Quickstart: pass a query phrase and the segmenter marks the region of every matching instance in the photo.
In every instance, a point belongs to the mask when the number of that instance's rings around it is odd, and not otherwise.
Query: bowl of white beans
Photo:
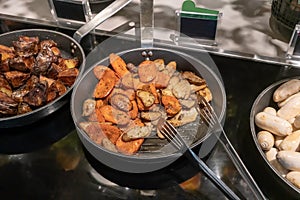
[[[286,185],[300,195],[300,77],[293,77],[287,79],[281,80],[271,85],[262,91],[255,100],[251,110],[250,119],[250,126],[253,140],[260,154],[274,174],[280,178]]]

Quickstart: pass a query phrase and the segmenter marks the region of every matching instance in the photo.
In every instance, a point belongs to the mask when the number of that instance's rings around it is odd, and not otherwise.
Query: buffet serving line
[[[298,181],[298,163],[286,159],[287,156],[268,158],[265,153],[270,150],[279,151],[278,155],[292,150],[275,143],[276,135],[281,134],[281,140],[291,140],[289,136],[297,132],[296,128],[297,113],[290,117],[283,115],[278,119],[275,108],[279,110],[292,107],[274,104],[298,93],[297,84],[280,90],[284,98],[277,100],[271,98],[276,88],[293,78],[297,80],[299,69],[291,64],[285,64],[272,60],[249,59],[242,54],[229,56],[223,51],[210,51],[197,40],[185,36],[191,44],[181,43],[180,39],[183,35],[175,30],[153,26],[153,6],[151,1],[141,1],[139,20],[126,26],[127,30],[102,32],[99,27],[104,22],[132,1],[118,0],[109,5],[86,23],[62,21],[43,20],[43,25],[39,21],[21,17],[14,21],[7,15],[2,20],[2,44],[12,48],[1,48],[3,77],[8,81],[8,85],[2,85],[2,92],[9,96],[2,99],[1,121],[0,192],[3,196],[13,198],[30,198],[63,199],[67,198],[116,199],[148,198],[155,199],[274,199],[283,197],[296,198],[299,194]],[[167,120],[181,136],[175,142],[159,127],[161,120]],[[275,120],[285,120],[288,131],[284,133],[275,130],[279,124],[259,121],[260,112]],[[265,148],[258,138],[258,132],[262,130],[271,134],[271,147]],[[31,74],[25,86],[20,86],[16,79],[11,78],[11,71],[25,79],[26,72]],[[296,138],[291,141],[295,146],[292,155],[297,159],[300,139]],[[31,100],[42,91],[46,92],[46,100],[39,96],[37,100]],[[275,115],[262,109],[270,106],[274,107]],[[167,40],[163,37],[171,35],[179,40]],[[181,151],[185,144],[191,147],[190,151]],[[8,92],[9,83],[18,90]],[[285,168],[283,173],[274,162]],[[46,105],[39,105],[40,101],[47,101]],[[53,91],[63,95],[55,97]],[[37,60],[30,64],[32,56]],[[133,90],[135,96],[126,93]],[[15,101],[21,98],[21,102],[16,105]],[[190,159],[191,155],[197,160]],[[27,98],[33,93],[33,97]]]

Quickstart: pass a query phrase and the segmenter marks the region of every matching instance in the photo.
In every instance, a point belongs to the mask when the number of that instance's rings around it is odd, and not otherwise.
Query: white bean
[[[277,112],[275,108],[271,107],[267,107],[262,111],[276,116],[277,114]]]
[[[292,95],[300,91],[300,80],[296,79],[292,79],[288,81],[279,86],[275,91],[273,95],[273,98],[274,102],[278,102],[282,101]]]
[[[284,138],[279,146],[280,151],[281,150],[290,151],[297,151],[298,147],[299,149],[300,139],[300,130],[299,130],[292,132],[292,133]]]
[[[274,138],[273,134],[272,134],[268,131],[260,131],[257,135],[258,142],[263,150],[269,150],[273,147],[274,143]]]
[[[279,151],[276,156],[280,164],[287,169],[291,170],[300,171],[300,154],[299,152],[287,151]]]
[[[294,127],[298,129],[300,128],[300,115],[297,115],[295,118],[295,119],[293,123]]]
[[[277,111],[277,115],[282,118],[286,120],[293,118],[299,114],[300,114],[300,96],[299,96],[295,98],[294,98],[289,101]]]
[[[278,152],[279,151],[275,148],[271,148],[270,150],[265,152],[266,157],[267,159],[270,163],[278,172],[281,176],[285,176],[289,171],[280,164],[277,159],[276,156]]]
[[[277,149],[273,147],[274,148],[272,148],[269,150],[265,152],[266,157],[268,161],[271,161],[276,159],[276,154],[277,156],[278,150]]]
[[[257,126],[272,133],[276,135],[283,136],[289,135],[292,131],[292,126],[288,121],[276,116],[272,115],[268,113],[262,112],[260,112],[256,114],[255,118],[255,122]]]
[[[275,135],[275,142],[274,146],[277,148],[279,148],[279,146],[283,140],[286,136],[279,136]]]
[[[291,96],[282,101],[277,103],[277,104],[279,108],[284,106],[286,103],[292,99],[300,96],[300,92],[299,92],[295,94],[294,94]]]
[[[292,171],[290,172],[286,175],[286,178],[293,184],[297,187],[300,188],[300,172],[298,171]]]

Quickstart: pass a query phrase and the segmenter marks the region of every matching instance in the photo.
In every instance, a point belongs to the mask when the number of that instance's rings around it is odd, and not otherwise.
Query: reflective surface
[[[174,179],[177,183],[154,190],[136,188],[132,189],[126,187],[126,178],[115,174],[100,174],[106,170],[90,164],[91,160],[82,147],[77,136],[72,120],[66,118],[65,123],[71,126],[71,129],[65,129],[59,125],[46,132],[40,132],[40,134],[63,135],[65,130],[69,130],[65,137],[51,145],[46,144],[22,154],[3,152],[0,156],[0,195],[12,199],[28,198],[49,199],[81,199],[85,198],[94,199],[188,199],[225,199],[221,192],[214,187],[204,175],[199,174],[194,177],[194,183],[185,187],[178,184],[183,181],[180,174],[173,173]],[[299,74],[300,70],[277,65],[272,65],[239,59],[235,59],[211,55],[223,79],[227,97],[227,109],[224,129],[257,183],[268,198],[277,199],[283,195],[291,198],[296,197],[278,181],[259,159],[259,155],[251,139],[251,134],[249,124],[250,109],[257,95],[266,87],[275,81]],[[242,197],[252,198],[251,193],[226,156],[221,146],[217,145],[206,161],[212,169],[232,188]],[[122,187],[106,179],[112,176],[115,182],[122,180]],[[34,145],[41,140],[23,141]],[[69,107],[64,107],[60,112],[69,112]],[[57,118],[52,116],[53,124]],[[191,55],[197,53],[191,51]]]
[[[218,28],[216,39],[218,44],[217,48],[209,49],[214,52],[234,56],[240,56],[252,59],[260,59],[268,61],[285,62],[285,53],[287,49],[290,36],[281,31],[280,26],[275,19],[271,17],[271,0],[252,0],[251,2],[246,0],[221,0],[217,1],[205,0],[194,0],[197,6],[220,11],[222,15]],[[49,5],[47,0],[26,0],[22,1],[12,0],[0,0],[0,18],[5,19],[30,23],[35,24],[43,24],[51,26],[67,27],[71,29],[78,29],[84,22],[73,22],[68,24],[64,24],[57,23],[51,14]],[[109,35],[125,31],[132,30],[131,22],[139,25],[139,0],[133,0],[130,4],[99,26],[96,32],[100,34]],[[156,0],[154,3],[154,18],[155,26],[165,28],[172,30],[178,30],[175,11],[180,10],[183,0],[172,0],[172,3],[162,0]],[[170,34],[160,35],[158,39],[170,40]],[[101,6],[101,1],[94,4]]]
[[[104,174],[105,167],[93,164],[92,160],[83,148],[77,136],[70,114],[69,106],[65,106],[57,113],[59,117],[52,115],[37,126],[26,127],[26,129],[0,130],[0,197],[6,199],[135,199],[225,199],[221,192],[216,189],[202,173],[195,173],[192,184],[178,184],[184,181],[180,173],[172,173],[175,183],[154,190],[150,189],[128,188],[126,184],[128,177],[123,177],[113,173]],[[300,74],[300,69],[249,60],[232,58],[210,54],[219,70],[224,83],[227,99],[227,108],[224,128],[235,148],[266,196],[271,199],[280,199],[284,196],[288,199],[296,198],[300,194],[295,194],[274,176],[260,157],[252,141],[249,122],[251,107],[255,99],[260,92],[275,81]],[[221,178],[243,198],[253,199],[251,193],[226,156],[222,147],[218,144],[207,158],[207,163]],[[45,27],[58,30],[73,36],[74,31],[67,29],[58,29],[55,23],[48,19],[49,15],[48,10],[41,6],[44,10],[44,16],[36,21],[36,14],[29,21],[26,14],[30,15],[35,8],[37,1],[23,1],[15,6],[29,9],[18,13],[17,21],[22,21],[21,25],[13,21],[2,21],[2,32],[9,31],[13,25],[15,28],[42,27],[40,19]],[[158,8],[158,16],[168,15],[170,18],[174,10],[160,1]],[[248,1],[225,1],[227,6],[236,5],[237,12],[243,11],[249,14],[256,14],[247,12],[240,6]],[[174,27],[172,20],[158,21],[169,27]],[[9,8],[8,4],[15,1],[0,1],[4,8]],[[0,10],[2,19],[10,15],[7,11]],[[133,9],[132,16],[136,16],[136,2],[129,7]],[[242,42],[237,42],[236,47],[244,49]],[[30,139],[25,140],[26,132],[30,132]],[[198,54],[197,50],[191,50],[190,55]],[[40,127],[47,124],[47,130],[43,131]],[[119,13],[125,16],[128,9]],[[98,43],[106,37],[98,37]],[[278,52],[282,52],[282,48],[276,47]],[[250,48],[246,48],[246,52],[251,52]],[[250,34],[252,39],[255,39],[255,35]],[[243,19],[248,19],[245,14]],[[108,25],[103,23],[102,27]],[[119,182],[119,185],[112,182]],[[221,7],[216,5],[216,9]],[[247,41],[250,46],[251,41]],[[182,165],[187,164],[183,161]],[[266,14],[262,16],[267,18]],[[89,52],[88,48],[84,49]]]

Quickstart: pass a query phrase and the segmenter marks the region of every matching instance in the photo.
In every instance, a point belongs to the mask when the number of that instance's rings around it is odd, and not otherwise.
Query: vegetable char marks
[[[94,91],[94,97],[97,98],[104,98],[108,96],[115,86],[118,80],[118,78],[115,73],[114,71],[107,67],[106,67],[102,74],[102,76],[98,75],[98,76],[99,81]],[[100,66],[101,68],[103,67],[101,66]]]
[[[101,145],[105,148],[113,151],[117,151],[123,154],[130,155],[137,153],[144,141],[148,136],[160,138],[156,136],[158,133],[156,129],[157,122],[161,118],[167,119],[175,125],[180,126],[195,121],[198,115],[195,108],[196,104],[195,102],[200,91],[207,94],[209,90],[204,79],[191,72],[186,73],[176,71],[177,67],[177,63],[173,61],[165,63],[164,59],[146,60],[139,63],[125,62],[121,57],[113,53],[109,55],[110,66],[99,65],[93,68],[93,72],[98,81],[95,86],[90,98],[86,99],[83,105],[82,114],[84,121],[81,126],[87,133],[98,144],[100,139],[94,139],[96,133],[90,133],[99,129],[86,129],[86,123],[95,123],[95,119],[99,124],[99,127],[103,126],[102,134],[98,137],[106,136],[106,140],[101,139]],[[106,134],[110,130],[110,135]],[[204,89],[208,91],[203,92]]]

